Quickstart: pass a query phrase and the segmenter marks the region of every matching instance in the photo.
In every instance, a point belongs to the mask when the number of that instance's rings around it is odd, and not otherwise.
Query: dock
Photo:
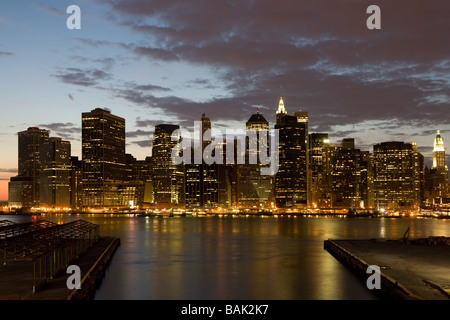
[[[0,260],[0,300],[85,300],[92,299],[116,250],[120,244],[120,239],[111,237],[100,237],[98,230],[98,226],[81,220],[65,224],[58,225],[43,220],[21,224],[5,223],[0,228],[0,250],[2,254]],[[81,288],[69,290],[67,286],[67,280],[73,273],[67,274],[68,265],[77,265],[80,269],[80,280]]]
[[[398,300],[450,300],[450,238],[442,237],[430,237],[428,238],[410,240],[410,239],[389,240],[385,239],[367,239],[363,240],[347,239],[336,240],[330,239],[324,241],[324,248],[337,259],[357,275],[365,285],[368,278],[373,273],[367,273],[368,266],[373,265],[380,267],[380,289],[373,289],[383,298]]]

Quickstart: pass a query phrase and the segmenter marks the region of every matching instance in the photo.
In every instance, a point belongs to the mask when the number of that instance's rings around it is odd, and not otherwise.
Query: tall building
[[[433,164],[432,168],[437,170],[439,171],[443,171],[447,170],[447,166],[445,164],[445,153],[444,140],[441,136],[440,134],[440,130],[437,130],[437,132],[436,136],[434,140],[433,157]]]
[[[333,157],[332,183],[333,197],[333,207],[355,208],[356,209],[368,207],[370,202],[369,191],[369,166],[370,158],[368,152],[364,152],[359,149],[354,149],[354,139],[343,139],[341,147],[336,150]]]
[[[70,189],[71,197],[71,202],[70,209],[77,211],[82,209],[82,177],[83,179],[82,172],[83,168],[81,160],[76,156],[72,156],[70,161],[71,163],[71,185]]]
[[[160,208],[169,208],[178,207],[180,208],[185,206],[184,183],[184,164],[175,164],[172,160],[172,150],[178,146],[178,141],[172,141],[172,133],[179,129],[179,125],[161,124],[155,127],[152,151],[152,172],[153,206]]]
[[[71,208],[71,146],[69,141],[65,141],[60,138],[52,137],[41,144],[40,159],[41,164],[40,179],[40,206],[57,209],[67,208]]]
[[[417,209],[421,203],[421,180],[423,169],[423,156],[417,152],[417,148],[414,144],[392,141],[394,142],[385,142],[374,145],[373,160],[374,205],[377,209],[394,210],[400,210]]]
[[[444,199],[449,197],[450,193],[449,187],[448,172],[448,168],[445,162],[445,153],[444,140],[441,135],[438,129],[434,140],[433,157],[433,164],[431,168],[426,168],[425,173],[425,193],[424,197],[427,205],[441,205]]]
[[[18,132],[18,175],[10,180],[9,187],[9,201],[18,207],[39,207],[40,203],[40,183],[41,161],[40,153],[42,144],[48,141],[50,131],[36,127],[31,127],[24,131]]]
[[[267,209],[271,207],[272,199],[272,181],[273,177],[269,175],[261,175],[261,169],[267,165],[262,164],[260,160],[260,153],[265,152],[264,156],[268,157],[269,147],[269,124],[265,118],[258,112],[252,115],[246,123],[247,140],[246,147],[246,160],[244,164],[238,164],[238,200],[240,208],[252,208]],[[267,149],[261,150],[260,145],[262,134],[267,142]]]
[[[90,208],[103,208],[120,207],[119,191],[119,187],[125,178],[125,119],[112,114],[107,110],[97,108],[90,112],[82,113],[82,150],[83,172],[83,206],[85,209]]]
[[[33,196],[34,186],[32,178],[27,176],[23,176],[17,175],[18,176],[11,177],[8,186],[8,207],[11,209],[32,208],[34,204]]]
[[[330,156],[328,133],[311,133],[309,136],[309,156],[310,162],[311,182],[310,186],[311,194],[311,206],[317,208],[326,208],[331,206],[331,175],[329,154]]]
[[[279,133],[279,166],[277,174],[275,176],[275,194],[276,206],[279,208],[299,208],[308,206],[308,182],[309,178],[308,141],[308,116],[307,112],[295,112],[294,115],[287,115],[283,105],[277,111],[277,122],[275,126]]]
[[[283,99],[281,96],[280,98],[277,111],[276,112],[276,123],[281,123],[282,119],[283,116],[287,115],[287,112],[285,108]]]
[[[193,210],[210,210],[225,206],[229,206],[230,200],[227,196],[228,188],[226,187],[229,182],[225,164],[211,163],[205,163],[211,153],[204,150],[211,144],[212,137],[211,128],[211,120],[202,113],[201,123],[201,127],[199,131],[200,136],[195,138],[200,142],[190,150],[186,150],[186,152],[191,152],[191,159],[194,159],[196,151],[200,148],[202,159],[201,163],[191,163],[185,165],[185,181],[186,203],[186,209],[190,211]],[[222,156],[224,156],[224,145],[222,145]]]

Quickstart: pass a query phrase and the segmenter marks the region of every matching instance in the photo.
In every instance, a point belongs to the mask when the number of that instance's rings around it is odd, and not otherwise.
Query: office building
[[[56,209],[67,209],[71,207],[71,145],[69,141],[65,141],[60,138],[52,137],[41,144],[40,157],[41,170],[40,171],[40,206],[42,207]]]
[[[156,208],[184,208],[185,204],[184,183],[184,164],[175,164],[172,160],[172,149],[179,147],[178,140],[172,141],[172,135],[174,131],[179,129],[179,125],[161,124],[155,127],[152,151],[152,176],[151,176],[153,195],[153,201],[152,205]]]
[[[421,200],[421,188],[423,173],[423,156],[417,152],[417,148],[414,144],[394,141],[392,142],[385,142],[374,145],[373,159],[374,204],[377,209],[392,210],[415,210],[420,206]]]
[[[210,158],[212,156],[216,159],[215,148],[212,154],[208,150],[204,151],[210,145],[213,138],[211,130],[211,120],[204,114],[202,114],[199,133],[200,137],[195,137],[194,146],[184,152],[191,152],[192,163],[185,164],[185,182],[186,210],[191,211],[206,211],[216,209],[220,207],[229,207],[231,200],[228,194],[230,181],[227,172],[226,164],[224,162],[225,142],[221,146],[221,153],[222,163],[217,163]],[[196,152],[202,155],[202,159],[201,164],[194,160]]]
[[[445,199],[450,196],[448,173],[448,168],[445,162],[445,151],[444,140],[440,133],[438,129],[434,140],[433,153],[433,164],[431,168],[426,168],[425,173],[425,187],[424,196],[426,205],[431,206],[439,206],[443,204],[443,202],[449,202]]]
[[[240,209],[270,209],[273,201],[272,186],[272,176],[261,174],[261,169],[269,166],[262,163],[260,156],[262,152],[264,157],[268,157],[270,149],[269,146],[269,124],[265,118],[258,112],[252,115],[246,123],[246,140],[245,163],[237,165],[238,171],[238,201]],[[261,144],[262,134],[267,144],[265,149],[261,151]]]
[[[333,208],[350,208],[359,209],[368,207],[370,202],[369,191],[370,191],[369,184],[369,166],[370,158],[368,152],[364,152],[359,149],[354,149],[354,139],[348,138],[342,140],[342,146],[335,151],[333,158],[332,181]]]
[[[311,208],[327,208],[331,206],[331,183],[332,179],[331,170],[331,156],[329,139],[327,133],[311,133],[309,136],[309,151],[311,183],[310,182]]]
[[[10,178],[9,187],[9,202],[16,207],[39,207],[40,203],[40,183],[41,161],[40,153],[42,144],[48,141],[50,131],[36,127],[30,127],[25,131],[18,132],[18,176]]]
[[[123,182],[125,178],[125,119],[114,115],[108,110],[98,108],[82,114],[82,147],[83,177],[82,181],[83,189],[83,209],[96,208],[112,208],[121,206],[119,198],[119,187]]]
[[[277,113],[277,122],[275,126],[279,133],[279,169],[275,176],[275,200],[277,208],[303,208],[308,206],[308,184],[309,176],[308,131],[308,113],[300,111],[294,113],[294,115],[287,115],[283,102],[282,109],[280,103]]]

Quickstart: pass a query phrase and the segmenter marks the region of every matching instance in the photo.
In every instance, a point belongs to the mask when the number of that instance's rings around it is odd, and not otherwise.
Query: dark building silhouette
[[[224,186],[227,182],[227,177],[223,160],[224,152],[224,143],[221,147],[221,153],[222,163],[218,163],[210,156],[215,156],[216,151],[211,144],[213,138],[211,130],[211,120],[202,113],[199,132],[200,136],[194,138],[198,143],[188,150],[184,152],[191,152],[191,163],[185,164],[185,181],[186,203],[186,209],[190,211],[203,210],[212,210],[224,206],[228,206],[229,201],[224,193],[228,190]],[[201,154],[201,161],[194,155]]]
[[[32,177],[18,175],[10,178],[10,181],[8,185],[8,207],[12,209],[29,208],[33,207],[34,202],[33,193],[34,189],[34,185]]]
[[[333,158],[332,181],[333,207],[338,207],[359,209],[369,207],[371,203],[371,198],[369,194],[370,190],[370,158],[368,153],[354,148],[354,139],[350,138],[342,139],[342,146],[335,151]]]
[[[155,127],[152,151],[152,174],[153,206],[159,208],[184,208],[185,204],[184,185],[184,164],[175,164],[172,160],[172,152],[174,148],[177,148],[178,140],[172,140],[172,133],[179,129],[179,125],[161,124]]]
[[[265,118],[258,112],[252,115],[246,123],[246,137],[245,164],[237,164],[238,172],[238,202],[240,208],[251,208],[266,209],[270,208],[273,201],[272,182],[273,177],[269,175],[262,175],[260,170],[264,167],[268,167],[268,165],[262,163],[260,155],[264,152],[263,156],[268,157],[269,153],[269,124]],[[261,151],[261,144],[262,135],[263,135],[268,147]]]
[[[18,175],[10,180],[9,187],[9,207],[39,207],[40,203],[40,188],[41,156],[40,158],[42,144],[48,141],[50,131],[36,127],[30,127],[25,131],[18,132]]]
[[[83,171],[82,161],[76,156],[71,156],[70,162],[71,166],[71,170],[70,193],[71,203],[70,208],[75,211],[82,210],[82,169]]]
[[[309,172],[308,147],[308,116],[307,112],[295,112],[294,115],[286,115],[284,107],[280,110],[280,104],[277,113],[277,122],[274,129],[279,130],[279,169],[275,176],[275,194],[276,206],[279,208],[299,208],[308,206],[308,176]]]

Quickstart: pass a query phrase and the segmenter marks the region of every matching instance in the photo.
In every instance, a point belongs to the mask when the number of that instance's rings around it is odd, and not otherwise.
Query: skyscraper
[[[199,143],[191,149],[185,152],[191,152],[191,159],[194,159],[196,152],[201,151],[202,157],[201,163],[190,163],[185,165],[186,205],[186,209],[191,210],[197,209],[202,210],[214,209],[229,202],[225,194],[227,192],[224,185],[227,183],[225,165],[216,163],[206,163],[210,156],[210,152],[205,152],[205,150],[211,143],[212,138],[211,128],[211,120],[202,113],[201,123],[201,127],[199,131],[200,136],[194,139],[198,139]]]
[[[331,164],[329,148],[329,141],[327,133],[311,133],[309,136],[309,153],[310,165],[311,183],[309,188],[311,192],[311,206],[316,207],[325,208],[331,205]]]
[[[179,125],[161,124],[155,127],[152,151],[152,179],[154,198],[153,196],[154,206],[160,208],[185,207],[184,182],[184,164],[175,164],[172,160],[172,150],[178,146],[178,141],[172,141],[172,135],[174,131],[179,129]]]
[[[89,208],[116,207],[120,206],[119,195],[119,185],[124,182],[125,174],[125,119],[112,114],[107,110],[98,108],[82,114],[82,134],[83,188],[83,208]]]
[[[308,157],[308,113],[300,111],[294,113],[294,115],[287,115],[284,105],[280,103],[277,113],[277,123],[274,128],[279,130],[279,168],[275,178],[275,197],[277,208],[299,208],[308,206],[308,168],[309,164]]]
[[[268,175],[261,175],[261,168],[265,166],[260,160],[260,153],[263,152],[267,157],[269,150],[269,124],[265,118],[258,112],[252,115],[246,123],[247,140],[246,160],[244,164],[238,164],[238,200],[240,208],[257,208],[261,209],[270,207],[272,200],[272,177]],[[268,147],[261,151],[260,144],[263,134]]]
[[[69,141],[65,141],[60,138],[52,137],[41,144],[40,158],[41,163],[40,180],[40,205],[42,206],[61,209],[62,208],[71,208],[71,146]]]
[[[370,159],[368,153],[354,148],[354,139],[347,138],[342,140],[342,146],[336,150],[333,157],[332,181],[333,199],[333,207],[356,208],[369,206],[369,181],[370,177],[368,176]]]
[[[433,164],[432,168],[434,168],[438,170],[438,171],[442,171],[446,170],[445,159],[445,155],[444,140],[441,136],[440,134],[440,130],[437,130],[437,132],[436,136],[434,140],[433,157]]]
[[[9,184],[9,201],[19,207],[38,207],[40,203],[40,183],[41,161],[40,153],[41,151],[41,146],[48,141],[50,131],[36,127],[31,127],[24,131],[18,132],[18,174],[16,177],[12,178]]]
[[[423,160],[423,156],[417,152],[417,147],[413,144],[394,141],[392,142],[385,142],[374,145],[373,160],[373,169],[374,199],[376,208],[381,209],[399,210],[400,209],[417,209],[421,202],[421,190],[420,190]]]
[[[434,140],[433,157],[433,164],[431,168],[427,168],[425,172],[425,194],[424,196],[428,205],[438,205],[442,204],[443,199],[448,197],[450,192],[449,188],[448,173],[448,168],[445,162],[445,153],[444,140],[441,135],[438,129]]]
[[[287,115],[287,112],[285,108],[283,99],[281,96],[280,98],[277,111],[276,112],[276,123],[281,123],[282,119],[283,116]]]

